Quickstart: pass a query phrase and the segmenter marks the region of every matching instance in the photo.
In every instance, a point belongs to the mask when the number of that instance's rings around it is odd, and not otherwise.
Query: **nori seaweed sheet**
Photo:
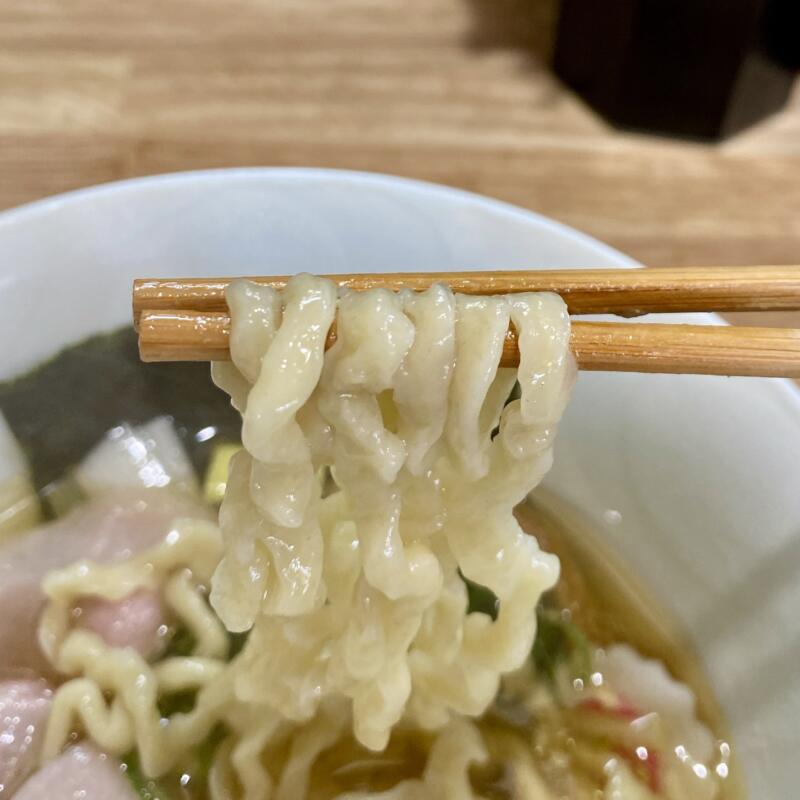
[[[214,441],[239,442],[241,421],[225,394],[212,384],[207,363],[144,364],[139,360],[136,335],[131,327],[113,333],[94,337],[68,348],[27,374],[0,385],[0,409],[29,457],[36,487],[40,489],[60,477],[66,470],[75,465],[108,430],[122,422],[138,424],[164,414],[172,416],[200,477],[204,473]],[[198,442],[195,434],[209,426],[216,428],[215,437]]]

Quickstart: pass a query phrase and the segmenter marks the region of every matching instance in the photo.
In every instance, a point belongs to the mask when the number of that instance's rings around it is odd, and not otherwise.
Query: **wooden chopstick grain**
[[[616,314],[629,317],[647,313],[673,312],[800,310],[800,266],[747,266],[743,267],[653,267],[634,269],[513,270],[493,270],[473,272],[354,274],[328,276],[340,285],[359,290],[380,287],[396,290],[403,288],[421,291],[438,282],[445,283],[457,292],[471,294],[502,294],[532,291],[554,291],[564,298],[571,314]],[[181,279],[139,279],[134,282],[133,295],[134,324],[137,328],[142,310],[192,310],[202,312],[226,312],[225,292],[231,278],[185,278]],[[252,281],[280,288],[286,285],[287,276],[248,277]]]
[[[571,347],[580,369],[629,372],[702,374],[800,378],[800,329],[741,327],[696,325],[589,322],[578,321],[572,324]],[[226,312],[175,310],[143,310],[139,330],[140,354],[143,361],[209,361],[230,359],[228,344],[231,320]],[[517,366],[520,360],[515,329],[509,328],[500,365]],[[334,343],[335,326],[329,331],[327,347]]]

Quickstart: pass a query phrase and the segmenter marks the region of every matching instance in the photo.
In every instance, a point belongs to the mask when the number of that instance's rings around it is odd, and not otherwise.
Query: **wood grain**
[[[600,269],[544,270],[530,271],[493,269],[484,271],[364,274],[344,274],[328,276],[340,286],[356,290],[378,288],[421,291],[442,282],[458,293],[488,295],[538,291],[559,293],[566,302],[571,314],[617,314],[629,317],[652,313],[707,311],[800,310],[800,266],[750,266],[746,267],[688,267],[629,270]],[[143,310],[171,309],[212,311],[227,310],[226,291],[232,278],[168,278],[164,279],[136,279],[133,285],[133,319],[136,327]],[[251,281],[281,289],[287,285],[288,276],[247,276]]]
[[[600,371],[758,376],[769,377],[800,377],[800,330],[792,329],[637,323],[573,322],[571,332],[570,346],[580,369]],[[184,310],[144,310],[140,318],[139,351],[144,362],[183,361],[219,361],[229,359],[230,318],[228,313]],[[506,367],[518,367],[520,356],[516,331],[511,325],[505,339],[500,365]],[[336,342],[335,323],[327,334],[326,349]]]
[[[494,196],[542,212],[593,234],[648,264],[796,264],[800,255],[800,92],[786,111],[719,147],[614,131],[561,86],[547,68],[555,14],[555,0],[176,0],[140,0],[130,3],[95,0],[5,0],[0,6],[0,208],[102,181],[175,170],[244,165],[311,165],[374,170],[443,182]]]

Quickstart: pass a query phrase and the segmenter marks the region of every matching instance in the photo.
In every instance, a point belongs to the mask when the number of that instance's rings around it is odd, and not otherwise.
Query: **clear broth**
[[[595,644],[602,646],[618,643],[629,643],[643,656],[663,662],[674,679],[688,686],[696,697],[698,717],[719,741],[731,742],[728,726],[697,652],[673,616],[657,601],[644,583],[605,542],[603,537],[578,509],[546,490],[539,488],[529,500],[516,509],[521,526],[537,537],[542,548],[559,556],[562,570],[559,583],[554,590],[556,605],[570,610],[572,618]],[[720,800],[745,800],[746,796],[741,767],[736,758],[734,745],[729,775],[723,784]]]

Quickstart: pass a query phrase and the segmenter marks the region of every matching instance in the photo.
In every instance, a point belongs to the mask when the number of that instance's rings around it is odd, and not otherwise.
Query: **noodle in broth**
[[[599,594],[588,573],[542,512],[514,511],[550,468],[554,435],[573,380],[566,307],[555,294],[468,299],[438,286],[420,295],[379,291],[338,294],[331,282],[297,275],[282,293],[242,281],[230,287],[232,363],[214,365],[213,376],[242,415],[242,450],[232,457],[218,527],[199,510],[176,513],[163,539],[124,558],[74,560],[45,574],[39,640],[56,685],[40,752],[44,768],[20,788],[20,799],[39,797],[29,788],[76,750],[76,737],[120,762],[137,796],[256,800],[403,798],[689,798],[736,797],[729,748],[703,691],[699,709],[693,693],[664,670],[664,643],[619,644],[593,607]],[[118,610],[150,598],[170,622],[151,649],[118,642],[93,621],[89,597]],[[105,488],[109,448],[143,435],[127,427],[77,475],[89,496]],[[134,475],[161,476],[161,497],[176,460],[144,445],[145,459]],[[509,322],[520,334],[520,370],[497,369]],[[117,506],[144,509],[153,501],[143,494],[114,498]],[[336,316],[338,343],[324,354],[326,333]],[[183,472],[171,485],[190,494],[197,489]],[[674,675],[688,681],[694,676],[670,663]]]

